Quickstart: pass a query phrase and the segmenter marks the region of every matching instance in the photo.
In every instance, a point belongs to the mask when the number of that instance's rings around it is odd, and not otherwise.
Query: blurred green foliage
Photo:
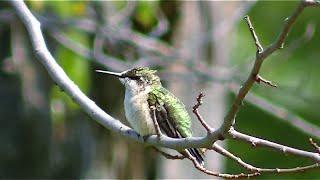
[[[134,20],[139,23],[137,24],[142,27],[144,30],[154,26],[156,23],[156,16],[158,4],[157,2],[147,1],[140,1],[135,11]]]

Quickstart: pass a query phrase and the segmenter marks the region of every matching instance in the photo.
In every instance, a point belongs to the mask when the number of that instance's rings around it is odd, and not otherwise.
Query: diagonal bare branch
[[[285,154],[289,154],[299,156],[305,157],[310,159],[314,161],[319,163],[320,161],[320,154],[306,151],[301,150],[286,146],[279,144],[266,140],[255,137],[241,133],[231,128],[229,131],[229,136],[230,138],[243,141],[252,145],[252,147],[256,147],[260,146],[270,148],[277,151]]]
[[[227,134],[227,131],[232,127],[235,122],[235,117],[239,109],[242,104],[244,99],[256,81],[256,78],[259,73],[261,67],[264,59],[265,59],[269,56],[276,50],[280,48],[283,44],[288,33],[294,23],[305,7],[312,6],[312,7],[317,5],[320,6],[320,3],[317,1],[307,0],[303,0],[294,11],[290,17],[288,17],[278,37],[275,42],[267,47],[266,49],[259,53],[259,51],[257,52],[253,67],[247,79],[239,90],[235,100],[234,101],[231,108],[225,117],[222,125],[219,129],[222,135]]]
[[[15,10],[20,19],[26,27],[29,34],[30,38],[35,54],[40,62],[42,63],[55,83],[73,99],[86,113],[100,124],[108,129],[113,131],[126,137],[138,142],[145,143],[152,145],[161,146],[173,149],[184,149],[190,147],[209,147],[212,143],[212,141],[216,141],[218,138],[218,132],[213,133],[210,138],[206,137],[192,137],[180,139],[171,138],[166,136],[164,136],[159,140],[156,135],[150,136],[146,141],[137,133],[129,127],[125,125],[118,120],[106,113],[100,108],[81,91],[69,78],[63,70],[57,63],[47,48],[42,33],[39,22],[32,14],[23,1],[19,0],[15,1],[10,1],[11,5]]]
[[[263,50],[263,48],[259,41],[258,36],[257,36],[253,26],[251,22],[250,18],[247,14],[244,18],[248,26],[252,36],[255,43],[255,45],[257,49],[257,53],[261,53]]]
[[[212,151],[213,150],[224,156],[233,160],[241,166],[248,170],[253,172],[266,173],[285,173],[300,172],[305,171],[310,169],[319,168],[320,166],[320,164],[318,163],[312,165],[300,167],[290,168],[259,168],[245,162],[240,158],[236,156],[222,147],[215,143],[212,147]]]
[[[298,115],[294,113],[279,105],[274,104],[261,97],[260,97],[256,94],[251,93],[247,95],[246,101],[251,103],[269,113],[283,120],[283,121],[296,128],[308,135],[315,137],[320,137],[320,128],[304,119]],[[233,84],[231,88],[235,93],[236,89],[236,88]]]
[[[204,96],[205,95],[201,92],[196,99],[197,101],[198,102],[194,105],[192,109],[193,109],[193,112],[196,116],[199,121],[206,130],[208,134],[212,133],[213,131],[213,130],[203,119],[198,110],[198,109],[202,104],[202,99]]]

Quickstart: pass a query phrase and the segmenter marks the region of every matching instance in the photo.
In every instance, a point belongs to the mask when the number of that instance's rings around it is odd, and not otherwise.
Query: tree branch
[[[261,97],[256,94],[251,92],[247,96],[245,100],[253,105],[254,105],[259,108],[266,112],[267,112],[276,117],[277,117],[292,126],[298,129],[306,134],[310,136],[316,137],[320,137],[320,128],[304,119],[292,112],[279,105],[274,104]],[[237,92],[237,88],[239,85],[235,83],[230,83],[229,82],[228,87],[232,92],[236,94]]]
[[[208,134],[212,133],[213,131],[213,130],[203,119],[198,110],[198,109],[202,104],[202,99],[204,96],[205,95],[201,92],[196,99],[197,101],[197,102],[193,107],[193,112],[196,116],[199,121],[206,130]]]
[[[188,151],[185,151],[187,158],[191,160],[193,163],[195,168],[204,173],[210,175],[227,179],[247,178],[248,178],[260,175],[260,173],[256,172],[248,174],[240,173],[242,174],[224,174],[215,172],[208,170],[204,167],[199,164],[196,160]]]
[[[52,24],[67,25],[79,29],[88,33],[93,33],[96,24],[93,20],[87,19],[64,19],[62,20],[40,16],[38,15],[42,24],[44,24],[45,28],[49,30],[49,34],[62,45],[77,54],[90,60],[91,52],[87,53],[89,50],[82,45],[74,41],[67,37],[61,32],[57,29],[52,29]],[[320,137],[320,132],[319,128],[306,120],[278,105],[273,104],[264,100],[258,96],[251,93],[246,96],[246,101],[247,101],[257,106],[275,116],[306,133],[315,137]],[[93,60],[107,68],[111,68],[113,70],[120,70],[118,66],[114,66],[112,63],[113,60],[123,61],[110,56],[99,55],[96,54],[96,56]],[[202,63],[197,66],[196,73],[201,72],[201,75],[205,75],[209,78],[215,78],[216,80],[216,75],[211,73]],[[9,10],[2,10],[0,16],[7,16],[8,21],[14,19],[10,16],[15,15]],[[133,64],[132,67],[137,66],[137,64],[144,66],[151,65],[149,58],[148,59],[144,59]],[[236,95],[238,90],[239,85],[234,83],[228,83],[228,86]],[[217,78],[218,81],[226,82],[228,80]],[[317,6],[318,4],[316,2],[309,5],[310,6]],[[151,61],[155,64],[162,63],[159,61]],[[270,81],[269,80],[270,86],[277,86]],[[157,44],[154,38],[152,38],[154,43]],[[162,56],[168,56],[168,54],[162,54]],[[143,62],[148,60],[149,62],[145,63]],[[124,67],[129,65],[126,63]],[[262,80],[261,76],[258,80]],[[179,56],[174,58],[179,59]],[[106,33],[103,35],[107,35]]]
[[[320,154],[320,149],[319,145],[315,142],[314,142],[312,138],[309,139],[310,144],[314,147],[317,153]]]
[[[297,115],[293,113],[278,105],[273,104],[264,100],[258,96],[253,94],[248,94],[245,100],[257,106],[275,116],[306,133],[315,137],[320,137],[320,132],[318,127],[308,122]],[[48,25],[52,20],[47,20],[46,21],[44,17],[38,16],[41,17],[41,22],[45,24],[45,28],[49,30],[51,36],[62,45],[77,54],[88,59],[92,58],[92,52],[89,52],[89,50],[79,43],[70,39],[57,29],[51,28],[52,25]],[[120,70],[127,69],[124,67],[128,67],[129,64],[123,64],[119,66],[117,64],[113,64],[113,62],[118,61],[123,61],[113,57],[104,55],[100,52],[96,53],[95,58],[92,60],[107,68],[111,68],[113,70]],[[73,20],[76,22],[78,28],[90,28],[86,31],[91,31],[92,28],[89,26],[94,26],[93,21],[89,20]],[[215,76],[203,67],[198,67],[197,70],[209,77],[212,78]],[[238,90],[239,85],[234,83],[228,83],[228,86],[236,95]],[[150,63],[144,63],[140,61],[132,65],[134,67],[138,64],[143,66],[150,65]],[[277,86],[270,81],[264,82],[261,77],[257,80],[261,80],[266,84],[274,87]],[[12,15],[10,9],[2,13],[8,15],[10,20]],[[65,20],[65,24],[71,20]],[[58,19],[53,21],[57,24]],[[149,61],[149,58],[144,60]],[[156,63],[160,63],[158,60]]]
[[[248,94],[245,100],[255,105],[286,122],[295,127],[299,129],[305,133],[311,135],[315,137],[320,137],[320,132],[318,127],[308,122],[297,115],[289,111],[284,108],[266,101],[256,95]],[[46,27],[50,32],[49,34],[56,40],[65,47],[69,49],[75,53],[89,59],[93,56],[91,56],[92,53],[82,45],[72,40],[56,29]],[[107,68],[110,68],[114,70],[126,69],[128,67],[128,63],[119,65],[112,63],[118,61],[123,61],[115,58],[114,57],[106,56],[100,52],[94,53],[95,58],[94,61],[102,65]],[[274,87],[278,86],[267,80],[265,80],[260,75],[256,82],[262,82],[270,86]],[[235,93],[237,93],[237,89],[238,85],[234,83],[230,83],[228,87]],[[199,71],[203,72],[207,70],[200,67]]]
[[[212,148],[212,150],[213,150],[224,156],[233,160],[241,166],[248,170],[253,172],[266,173],[288,173],[305,171],[305,170],[317,168],[320,166],[320,164],[318,163],[312,165],[300,167],[290,168],[283,168],[285,169],[279,168],[261,168],[255,167],[245,162],[240,158],[236,156],[222,147],[215,143]]]
[[[232,128],[229,131],[229,136],[230,138],[243,141],[252,145],[252,147],[256,147],[260,146],[270,148],[277,151],[285,154],[289,154],[299,156],[305,157],[310,159],[316,162],[320,163],[320,154],[306,151],[301,150],[286,146],[279,144],[273,142],[248,135],[238,132]]]
[[[232,127],[235,122],[235,117],[244,99],[251,88],[256,81],[256,78],[258,75],[264,59],[265,59],[270,55],[276,50],[282,46],[289,31],[296,20],[305,7],[312,6],[320,6],[320,3],[317,1],[307,0],[303,0],[294,11],[292,15],[286,20],[282,30],[279,35],[276,41],[264,50],[259,53],[260,45],[258,38],[253,37],[256,42],[258,50],[256,54],[254,65],[249,76],[245,82],[240,89],[234,102],[231,108],[225,117],[222,125],[219,129],[222,135],[227,134],[227,131]],[[255,35],[254,29],[249,26],[250,32]]]
[[[160,146],[169,148],[179,150],[191,147],[210,147],[214,141],[218,140],[219,132],[214,132],[208,137],[192,137],[177,139],[164,136],[159,140],[156,135],[150,136],[146,141],[136,132],[113,117],[106,113],[84,94],[65,73],[61,67],[57,63],[47,48],[42,34],[39,21],[34,17],[23,1],[19,0],[17,1],[9,1],[17,14],[27,29],[35,54],[40,62],[42,63],[55,83],[77,103],[86,113],[100,124],[108,129],[125,137],[141,143],[145,143],[156,146]]]
[[[244,18],[248,26],[250,31],[255,43],[257,49],[257,53],[261,53],[263,50],[263,48],[259,41],[258,37],[255,32],[254,28],[248,15],[247,14]]]

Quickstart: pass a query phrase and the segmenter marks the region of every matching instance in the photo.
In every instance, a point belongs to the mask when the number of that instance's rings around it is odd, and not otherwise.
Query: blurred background
[[[200,108],[201,113],[212,127],[218,128],[242,82],[246,79],[253,64],[256,49],[243,17],[249,15],[264,48],[275,40],[286,18],[293,12],[299,2],[264,2],[248,1],[228,2],[146,1],[131,2],[119,1],[106,2],[102,1],[77,1],[73,2],[41,1],[28,1],[27,5],[41,23],[47,44],[50,51],[72,80],[94,101],[108,113],[126,123],[123,109],[124,89],[117,79],[95,73],[94,69],[105,69],[115,71],[122,71],[135,66],[147,66],[157,69],[164,85],[184,102],[190,113],[196,97],[200,91],[205,92],[204,104]],[[164,178],[213,178],[198,172],[188,160],[167,160],[148,147],[131,141],[107,130],[88,117],[69,97],[56,86],[40,63],[35,58],[25,28],[15,15],[10,5],[5,2],[0,2],[0,123],[0,178],[145,178],[149,179]],[[319,8],[307,8],[300,16],[289,34],[283,49],[277,51],[266,60],[261,70],[261,76],[277,84],[279,88],[273,88],[263,85],[254,86],[237,116],[235,128],[241,132],[304,150],[315,151],[307,141],[310,137],[319,142],[320,132],[320,94],[319,72],[320,61]],[[288,156],[263,148],[253,148],[247,144],[231,140],[227,140],[220,144],[247,162],[259,167],[272,168],[282,168],[308,165],[313,163],[307,159]],[[229,173],[246,172],[243,168],[214,152],[208,152],[205,159],[209,169]],[[257,177],[265,179],[288,178],[320,179],[320,174],[318,169],[302,173],[280,174],[267,174]],[[195,136],[205,135],[205,131],[191,114],[194,120],[193,129]]]

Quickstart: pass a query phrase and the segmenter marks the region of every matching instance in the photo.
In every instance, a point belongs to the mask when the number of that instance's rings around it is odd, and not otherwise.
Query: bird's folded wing
[[[161,104],[155,95],[153,98],[153,99],[148,101],[150,109],[151,117],[155,119],[159,125],[160,130],[168,136],[173,138],[177,138],[181,137],[179,132],[177,130],[175,122],[171,119],[166,108],[164,107],[166,106]],[[154,109],[155,113],[155,117],[152,117],[153,115],[152,109]],[[151,108],[152,107],[154,108]]]

